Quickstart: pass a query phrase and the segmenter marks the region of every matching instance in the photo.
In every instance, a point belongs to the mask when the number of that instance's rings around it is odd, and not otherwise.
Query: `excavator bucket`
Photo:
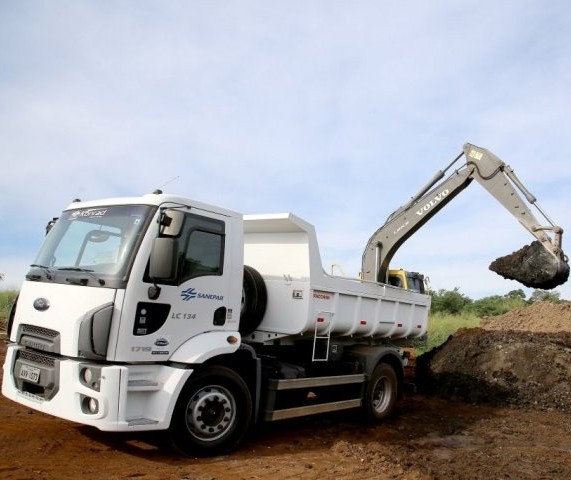
[[[503,257],[498,258],[490,264],[489,269],[497,273],[507,279],[515,280],[527,287],[539,289],[552,289],[566,282],[569,276],[570,271],[570,267],[568,263],[560,258],[557,258],[549,252],[544,247],[539,241],[535,241],[530,244],[511,254]],[[563,253],[561,257],[566,258]]]

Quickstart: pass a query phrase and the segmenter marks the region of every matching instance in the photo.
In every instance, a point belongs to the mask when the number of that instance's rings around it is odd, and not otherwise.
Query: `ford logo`
[[[157,346],[162,347],[169,345],[169,341],[167,339],[163,338],[159,338],[153,343]]]
[[[38,311],[46,311],[50,306],[49,301],[45,298],[41,297],[36,299],[33,303],[33,307]]]

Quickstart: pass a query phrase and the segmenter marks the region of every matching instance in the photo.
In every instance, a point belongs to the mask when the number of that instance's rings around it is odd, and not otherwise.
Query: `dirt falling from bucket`
[[[552,289],[566,282],[569,276],[569,264],[561,260],[557,259],[547,251],[539,241],[535,241],[530,244],[511,254],[503,257],[498,258],[490,264],[489,269],[497,273],[507,279],[515,280],[527,287],[539,289]]]

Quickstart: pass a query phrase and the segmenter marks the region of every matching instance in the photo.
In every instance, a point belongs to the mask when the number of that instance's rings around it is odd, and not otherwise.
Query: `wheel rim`
[[[225,435],[234,425],[236,417],[236,406],[234,398],[228,390],[220,386],[208,386],[199,390],[193,395],[188,404],[186,414],[186,423],[191,434],[196,438],[202,441],[214,441]]]
[[[372,394],[372,406],[376,413],[383,413],[387,409],[390,404],[392,396],[392,388],[391,383],[387,377],[380,377],[377,381],[374,387]]]

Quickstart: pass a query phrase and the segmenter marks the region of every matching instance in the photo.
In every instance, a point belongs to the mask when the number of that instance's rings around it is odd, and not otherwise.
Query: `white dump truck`
[[[253,424],[353,408],[372,421],[382,420],[392,413],[404,382],[410,342],[425,336],[431,296],[385,283],[389,257],[420,223],[415,217],[432,215],[435,191],[428,188],[396,212],[366,245],[361,278],[355,279],[328,275],[323,270],[314,226],[291,214],[247,215],[159,192],[141,197],[72,203],[52,225],[23,285],[8,319],[8,343],[1,393],[29,408],[108,431],[167,430],[176,449],[190,455],[219,453],[235,448]],[[555,245],[542,230],[533,230],[557,266],[567,266],[560,248],[561,228],[551,225],[558,237]],[[467,166],[493,158],[487,151],[467,144],[464,148],[469,161]],[[482,169],[472,167],[462,184]]]
[[[425,336],[430,296],[375,282],[331,276],[323,271],[314,226],[291,214],[247,216],[184,198],[157,193],[141,197],[72,203],[54,224],[24,282],[9,320],[9,339],[2,388],[4,396],[36,410],[108,431],[168,430],[175,446],[186,454],[210,454],[234,448],[253,423],[345,409],[360,409],[371,419],[382,419],[392,412],[403,381],[406,352],[398,342]]]

